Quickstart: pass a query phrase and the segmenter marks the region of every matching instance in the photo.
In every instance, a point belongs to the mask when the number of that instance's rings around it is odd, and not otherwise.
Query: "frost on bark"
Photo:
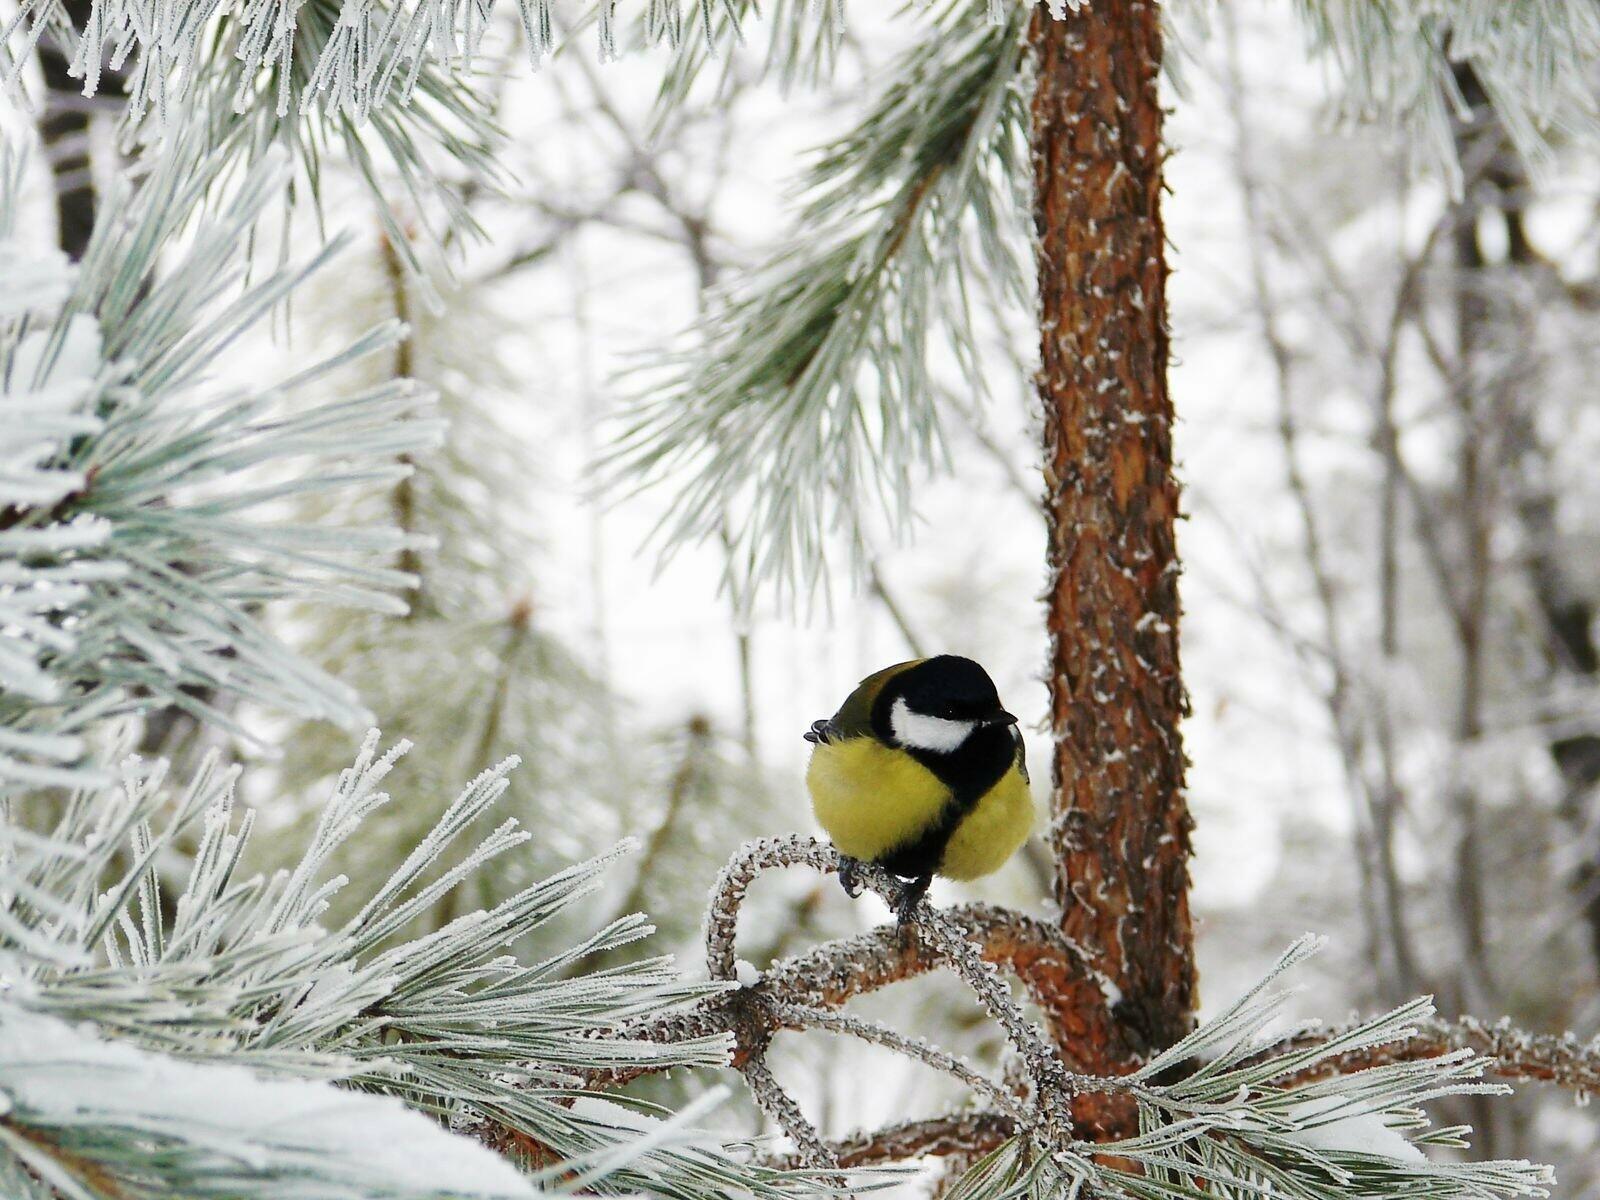
[[[1161,48],[1158,7],[1148,0],[1100,0],[1053,21],[1040,6],[1031,33],[1037,73],[1032,112],[1042,365],[1037,383],[1043,410],[1049,560],[1048,615],[1055,786],[1051,830],[1063,929],[1102,974],[1118,1030],[1085,1068],[1121,1072],[1191,1029],[1196,987],[1188,893],[1189,834],[1179,722],[1187,710],[1178,659],[1178,564],[1173,540],[1179,493],[1173,478],[1165,296],[1166,260],[1161,212],[1163,115],[1157,90]]]

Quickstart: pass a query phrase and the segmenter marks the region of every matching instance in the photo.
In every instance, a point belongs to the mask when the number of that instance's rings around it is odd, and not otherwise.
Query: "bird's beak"
[[[1014,725],[1018,723],[1019,718],[1009,712],[1002,710],[989,716],[983,720],[982,724],[988,726],[999,726]]]

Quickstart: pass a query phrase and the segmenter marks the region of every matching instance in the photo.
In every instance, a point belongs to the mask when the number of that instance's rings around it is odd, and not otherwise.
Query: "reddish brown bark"
[[[1050,581],[1047,592],[1055,788],[1051,831],[1063,928],[1104,975],[1122,1035],[1102,1048],[1097,1070],[1116,1071],[1175,1041],[1191,1029],[1196,987],[1188,897],[1189,819],[1183,792],[1185,762],[1178,728],[1187,706],[1179,671],[1177,573],[1174,531],[1179,495],[1172,473],[1172,408],[1167,389],[1166,264],[1161,212],[1163,115],[1157,91],[1162,39],[1154,0],[1096,0],[1058,22],[1037,11],[1030,37],[1038,68],[1032,111],[1042,364],[1037,383],[1043,410]]]

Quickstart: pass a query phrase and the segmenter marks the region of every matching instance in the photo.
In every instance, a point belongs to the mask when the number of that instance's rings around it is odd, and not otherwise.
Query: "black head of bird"
[[[1021,737],[986,670],[968,658],[944,655],[894,665],[863,679],[832,718],[814,723],[806,738],[815,744],[806,778],[818,821],[847,859],[873,862],[910,881],[899,916],[907,920],[935,874],[959,880],[974,879],[997,870],[1025,841],[1034,819]],[[840,878],[853,896],[858,888],[848,864]]]
[[[890,679],[874,706],[874,730],[882,737],[918,754],[957,754],[972,735],[985,728],[1015,724],[1017,719],[1003,708],[996,687],[986,671],[971,659],[947,655],[928,659]]]

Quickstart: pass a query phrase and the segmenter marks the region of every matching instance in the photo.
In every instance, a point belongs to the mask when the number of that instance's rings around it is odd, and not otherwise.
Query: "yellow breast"
[[[870,737],[856,737],[815,746],[806,776],[817,820],[839,851],[854,858],[872,860],[914,839],[936,821],[950,795],[949,789],[931,772],[904,751],[895,750]]]
[[[950,789],[912,756],[867,736],[815,746],[806,778],[816,818],[839,851],[854,858],[872,861],[916,839],[938,820],[950,796]],[[940,865],[939,874],[958,880],[974,879],[997,870],[1024,842],[1033,824],[1033,807],[1026,780],[1014,767],[977,804],[954,830]]]
[[[1034,808],[1027,779],[1013,766],[984,796],[953,832],[941,861],[939,874],[955,880],[973,880],[992,873],[1000,868],[1025,842],[1033,826]]]

